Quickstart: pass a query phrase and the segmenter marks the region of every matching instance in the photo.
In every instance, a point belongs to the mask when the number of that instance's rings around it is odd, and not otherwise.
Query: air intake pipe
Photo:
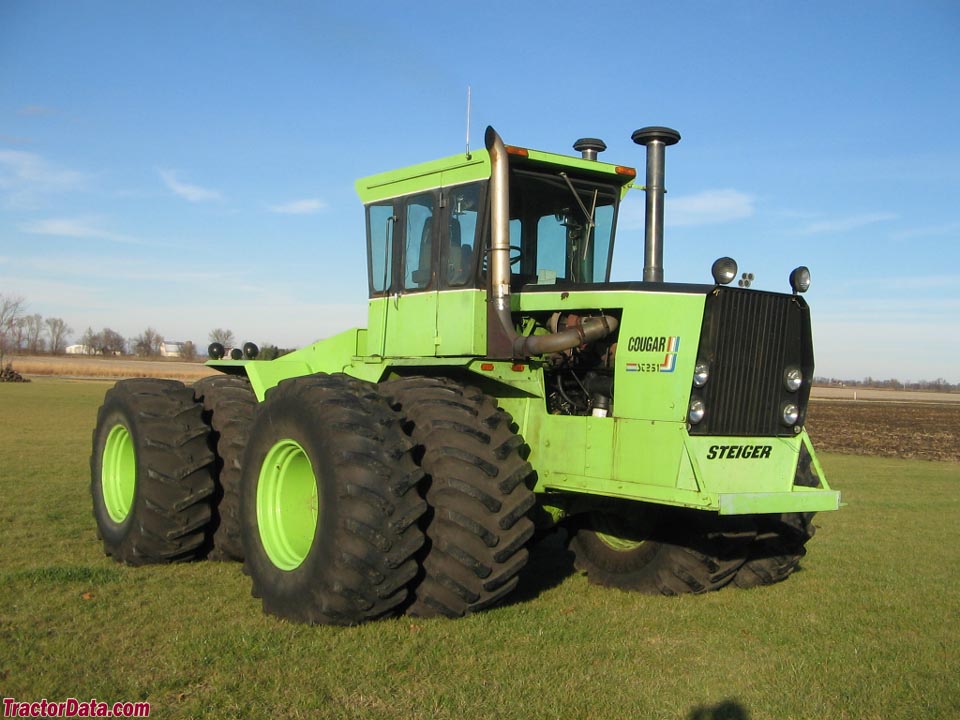
[[[512,345],[512,355],[517,358],[559,352],[601,339],[616,330],[618,323],[616,318],[608,316],[580,318],[574,327],[546,335],[532,336],[517,335],[510,309],[509,163],[505,146],[499,135],[492,127],[488,126],[485,135],[485,143],[491,163],[491,180],[490,184],[491,204],[491,240],[490,257],[491,279],[491,306]]]
[[[677,143],[681,137],[679,132],[670,128],[653,126],[639,129],[632,134],[632,138],[635,143],[646,146],[646,177],[645,236],[643,280],[649,282],[663,282],[663,227],[665,147]]]

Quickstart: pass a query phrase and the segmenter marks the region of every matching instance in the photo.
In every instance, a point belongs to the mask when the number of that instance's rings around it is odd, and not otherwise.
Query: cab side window
[[[446,253],[446,281],[448,286],[457,287],[466,285],[472,281],[476,264],[477,239],[481,216],[482,186],[478,184],[471,184],[452,188],[446,191],[446,203],[449,214]]]
[[[390,291],[392,284],[393,260],[393,244],[396,221],[392,200],[367,206],[367,226],[369,269],[369,283],[371,296],[386,293]]]
[[[435,193],[425,193],[411,196],[405,200],[405,212],[403,262],[403,285],[406,290],[422,290],[431,288],[433,275],[434,238],[437,230],[434,221],[436,202]]]

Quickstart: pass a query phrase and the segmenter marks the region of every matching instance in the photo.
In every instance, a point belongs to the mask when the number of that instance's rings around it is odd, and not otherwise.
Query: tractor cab
[[[481,356],[488,354],[488,302],[491,286],[490,153],[483,149],[468,156],[460,155],[358,180],[356,189],[365,204],[370,304],[368,353],[386,357]],[[509,166],[509,283],[512,292],[521,292],[525,286],[548,286],[559,291],[609,281],[618,207],[637,171],[596,161],[596,151],[577,158],[510,146],[506,150]]]

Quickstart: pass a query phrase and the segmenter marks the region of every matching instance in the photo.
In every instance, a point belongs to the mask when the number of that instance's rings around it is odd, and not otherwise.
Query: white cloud
[[[18,114],[25,116],[45,116],[52,115],[55,113],[54,109],[46,106],[33,104],[21,107],[18,111]]]
[[[746,218],[753,215],[755,198],[751,195],[732,189],[705,190],[693,195],[673,197],[666,195],[665,220],[666,225],[675,227],[714,224]]]
[[[43,195],[82,189],[87,184],[89,176],[76,171],[56,166],[37,154],[14,150],[0,150],[0,190],[4,193],[3,202],[4,206],[11,209],[31,209],[38,206]]]
[[[59,237],[102,240],[119,243],[140,245],[145,243],[135,238],[105,230],[98,225],[98,221],[94,218],[52,218],[50,219],[33,221],[19,225],[21,231],[32,234]]]
[[[856,215],[828,220],[814,222],[798,230],[802,234],[840,233],[856,229],[873,224],[897,219],[898,215],[891,213],[873,213]]]
[[[960,222],[954,222],[941,225],[912,228],[907,230],[894,233],[890,236],[895,240],[901,240],[925,237],[935,237],[947,235],[960,235]]]
[[[17,267],[26,275],[32,274],[98,281],[121,278],[125,281],[155,281],[165,286],[182,285],[197,287],[230,287],[234,292],[253,293],[256,289],[255,282],[246,279],[246,273],[240,270],[200,269],[185,270],[175,259],[169,262],[159,262],[153,259],[146,260],[128,256],[92,255],[88,254],[73,256],[30,256],[18,259]]]
[[[746,193],[731,189],[710,189],[692,195],[678,196],[667,195],[665,199],[665,225],[671,227],[692,226],[716,224],[751,217],[755,211],[755,197]],[[621,208],[620,225],[622,229],[643,229],[645,221],[645,199],[642,193],[634,192],[629,195]]]
[[[859,278],[852,278],[844,283],[847,288],[867,287],[872,288],[880,287],[889,290],[899,290],[922,291],[944,288],[956,291],[960,286],[960,274],[940,274],[936,275],[869,277]],[[873,300],[869,300],[868,307],[872,307]]]
[[[191,202],[205,202],[222,200],[222,194],[218,191],[209,189],[183,182],[178,179],[176,171],[172,170],[158,170],[159,173],[165,185],[175,194]]]
[[[305,214],[314,214],[326,208],[326,203],[318,198],[308,198],[289,202],[281,204],[269,206],[269,210],[274,213],[300,215]]]

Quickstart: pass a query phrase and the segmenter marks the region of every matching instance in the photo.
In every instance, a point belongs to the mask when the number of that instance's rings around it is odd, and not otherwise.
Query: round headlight
[[[800,266],[793,270],[789,277],[789,282],[791,287],[795,293],[804,293],[809,289],[811,282],[810,270],[805,266]]]
[[[259,348],[255,343],[251,342],[246,342],[243,347],[243,353],[246,358],[251,359],[255,359],[259,353]]]
[[[697,424],[702,421],[705,414],[705,405],[701,398],[693,398],[690,402],[688,414],[688,419],[691,424]]]
[[[784,373],[784,384],[787,390],[791,392],[795,392],[801,387],[803,379],[802,373],[800,369],[796,367],[788,367]]]
[[[736,261],[729,257],[721,257],[714,262],[711,269],[711,272],[715,282],[722,285],[729,284],[737,276],[738,268]]]
[[[696,365],[693,377],[693,385],[698,388],[703,387],[707,382],[709,375],[709,369],[707,363],[699,360]]]
[[[796,404],[791,403],[787,403],[782,406],[782,420],[784,424],[789,427],[795,425],[799,418],[799,410]]]
[[[212,342],[208,347],[208,355],[211,359],[216,360],[223,358],[225,351],[224,347],[221,343],[217,342]]]

